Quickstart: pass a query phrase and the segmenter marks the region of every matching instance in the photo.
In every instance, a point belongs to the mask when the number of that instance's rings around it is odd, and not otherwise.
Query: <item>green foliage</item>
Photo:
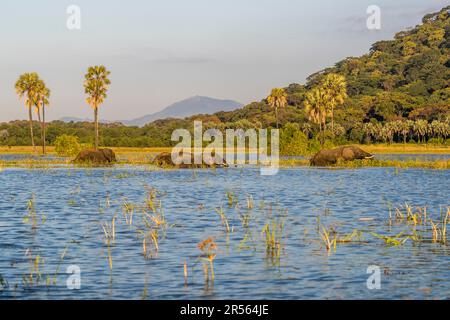
[[[65,135],[58,136],[54,142],[55,148],[56,153],[60,156],[74,156],[78,154],[81,150],[81,146],[79,142],[77,137],[75,136],[66,135],[64,134]]]

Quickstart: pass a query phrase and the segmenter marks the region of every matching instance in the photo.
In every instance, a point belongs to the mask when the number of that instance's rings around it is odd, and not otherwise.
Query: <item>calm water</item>
[[[440,207],[449,205],[450,171],[436,171],[416,169],[398,170],[387,168],[372,168],[352,170],[328,170],[307,168],[283,169],[274,177],[260,176],[258,169],[249,169],[152,171],[140,168],[83,169],[69,168],[34,170],[8,168],[0,172],[0,274],[10,286],[0,290],[0,299],[89,299],[93,298],[108,299],[225,299],[359,299],[450,298],[450,249],[438,244],[414,245],[411,241],[400,247],[388,247],[380,240],[371,236],[370,232],[393,235],[410,227],[397,227],[391,230],[386,223],[390,206],[400,206],[406,202],[412,205],[428,206],[430,214],[438,216]],[[168,225],[165,237],[161,235],[158,256],[147,260],[142,256],[142,238],[138,231],[145,229],[139,209],[134,215],[132,226],[126,225],[122,210],[123,202],[144,205],[149,188],[156,188]],[[356,243],[338,246],[336,253],[328,254],[321,244],[316,228],[318,215],[322,224],[334,227],[340,233],[348,233],[356,229],[363,231],[366,244]],[[279,264],[267,259],[261,230],[266,223],[276,218],[285,220],[283,248]],[[56,286],[24,286],[22,276],[29,273],[30,267],[27,254],[38,255],[45,260],[40,269],[41,273],[54,275],[62,253],[68,244],[67,253],[61,264]],[[218,245],[215,267],[216,278],[213,286],[206,287],[197,243],[213,235]],[[101,222],[109,223],[116,213],[116,240],[112,248],[113,272],[109,271],[107,253]],[[366,288],[367,267],[376,264],[390,273],[382,276],[381,290],[371,291]],[[27,202],[34,195],[37,214],[46,218],[35,231],[22,220],[27,213]],[[81,289],[72,291],[66,288],[66,268],[75,264],[81,268]],[[227,235],[216,210],[222,206],[234,231]],[[228,206],[227,191],[234,192],[239,205]],[[239,214],[251,214],[249,227],[244,229]],[[188,264],[189,284],[184,286],[183,263]],[[248,210],[246,199],[252,195],[255,208]],[[373,221],[360,221],[371,217]]]

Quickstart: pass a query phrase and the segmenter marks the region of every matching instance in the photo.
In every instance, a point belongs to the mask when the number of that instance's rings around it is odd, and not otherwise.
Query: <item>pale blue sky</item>
[[[422,16],[450,4],[449,0],[274,0],[74,0],[2,0],[0,6],[0,121],[26,118],[26,108],[18,100],[13,88],[15,80],[23,72],[37,71],[52,90],[51,109],[48,113],[50,119],[57,119],[63,116],[91,117],[92,110],[86,105],[82,86],[84,73],[89,65],[104,64],[111,70],[112,87],[108,99],[101,109],[101,118],[110,120],[134,118],[157,111],[171,103],[197,94],[240,101],[246,103],[263,98],[274,86],[285,86],[293,82],[303,83],[307,76],[348,56],[356,56],[367,52],[373,42],[382,39],[390,39],[396,32],[419,23]],[[366,8],[374,3],[382,8],[382,31],[371,31],[366,28]],[[79,5],[82,15],[82,30],[70,32],[66,27],[66,8],[72,4]]]

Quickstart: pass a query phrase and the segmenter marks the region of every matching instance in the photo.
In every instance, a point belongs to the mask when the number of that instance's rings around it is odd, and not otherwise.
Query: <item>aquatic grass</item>
[[[254,207],[254,203],[253,198],[250,194],[250,196],[247,196],[247,208],[248,210],[252,210]]]
[[[210,237],[200,242],[197,246],[201,253],[199,259],[204,262],[203,267],[205,280],[205,284],[209,282],[209,272],[211,276],[211,281],[214,282],[215,278],[214,265],[214,261],[217,255],[217,245],[215,242],[213,237]]]
[[[327,251],[327,252],[331,252],[331,250],[332,250],[336,251],[337,243],[337,235],[333,228],[327,229],[326,227],[322,226],[320,227],[319,228],[319,234],[322,241]]]
[[[225,227],[226,233],[230,233],[232,231],[230,227],[228,219],[222,207],[218,208],[215,208],[215,210],[219,215],[221,219],[222,225]]]
[[[404,245],[410,238],[410,236],[404,236],[403,237],[404,233],[403,231],[396,235],[392,236],[381,235],[377,233],[372,232],[371,234],[375,237],[384,241],[387,246],[395,247]]]
[[[42,278],[41,267],[44,263],[44,261],[39,254],[33,257],[32,253],[30,249],[27,249],[25,253],[25,254],[28,258],[29,266],[29,270],[28,274],[23,274],[22,279],[24,286],[29,287],[35,286],[39,284]]]
[[[59,274],[61,265],[66,255],[69,248],[68,244],[63,251],[61,255],[55,270],[53,280],[53,285],[56,285],[57,277]]]
[[[226,194],[228,202],[228,206],[231,208],[235,202],[235,197],[233,192],[229,191],[227,191]]]
[[[265,225],[262,230],[262,234],[264,237],[266,252],[266,257],[270,258],[270,260],[274,261],[279,263],[281,255],[283,234],[284,230],[284,221],[280,219],[274,219]]]
[[[406,203],[405,205],[395,209],[394,216],[390,211],[389,218],[389,225],[392,225],[393,222],[398,225],[402,225],[403,224],[410,227],[412,234],[409,236],[411,240],[417,243],[423,243],[428,242],[446,245],[447,243],[447,228],[450,212],[450,206],[445,209],[441,208],[440,215],[438,219],[433,218],[428,212],[426,207],[415,207],[411,206]]]
[[[115,241],[115,234],[116,236],[115,229],[115,221],[116,217],[115,214],[111,221],[111,225],[106,222],[102,222],[101,225],[103,231],[104,237],[105,242],[109,244],[110,241]]]
[[[184,284],[186,288],[188,284],[188,273],[187,262],[185,261],[183,265],[183,270],[184,280]]]
[[[136,207],[135,206],[135,205],[126,201],[122,204],[122,212],[125,219],[125,221],[126,225],[131,226],[132,226],[133,219],[133,215]]]
[[[32,196],[30,200],[28,200],[27,205],[27,213],[23,218],[23,223],[27,224],[31,224],[32,228],[32,230],[36,230],[38,228],[39,224],[38,219],[38,215],[36,210],[35,201],[35,196],[33,193]],[[43,225],[46,221],[46,217],[45,215],[41,215],[41,222]]]
[[[159,249],[159,235],[158,230],[153,229],[147,232],[142,232],[143,238],[143,242],[142,247],[143,251],[143,255],[145,259],[148,259],[157,257]]]

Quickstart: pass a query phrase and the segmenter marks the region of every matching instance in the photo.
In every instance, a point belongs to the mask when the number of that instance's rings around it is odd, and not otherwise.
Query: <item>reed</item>
[[[326,227],[322,226],[319,229],[319,234],[322,241],[327,251],[327,252],[331,252],[331,250],[332,250],[336,251],[337,243],[337,235],[333,228],[327,229]]]
[[[390,236],[382,235],[375,233],[370,233],[375,237],[380,239],[384,241],[387,246],[390,246],[395,247],[404,245],[411,237],[409,236],[403,236],[405,232],[401,232],[394,236]]]
[[[217,255],[217,245],[215,242],[213,237],[209,237],[201,242],[197,245],[198,248],[201,252],[199,259],[204,262],[203,265],[204,275],[205,279],[205,283],[209,283],[210,278],[209,277],[209,273],[211,276],[211,281],[214,282],[215,278],[214,265],[214,261]]]
[[[228,219],[222,207],[218,208],[215,208],[215,210],[219,215],[221,219],[222,225],[225,227],[226,233],[230,233],[231,231],[231,230]]]
[[[252,210],[254,207],[254,203],[253,198],[250,194],[250,196],[247,196],[247,208],[248,210]]]
[[[226,194],[228,202],[228,206],[231,208],[235,202],[235,197],[233,192],[229,191],[227,191]]]
[[[275,219],[265,225],[262,230],[262,235],[264,236],[266,252],[266,257],[270,258],[273,261],[278,262],[280,261],[282,245],[282,241],[284,229],[284,220],[277,220]]]
[[[25,224],[31,224],[32,229],[35,230],[37,229],[39,225],[38,216],[35,203],[36,202],[34,193],[32,196],[30,200],[28,200],[27,205],[27,213],[22,219]],[[46,221],[46,217],[45,215],[41,215],[41,224],[44,224]]]

